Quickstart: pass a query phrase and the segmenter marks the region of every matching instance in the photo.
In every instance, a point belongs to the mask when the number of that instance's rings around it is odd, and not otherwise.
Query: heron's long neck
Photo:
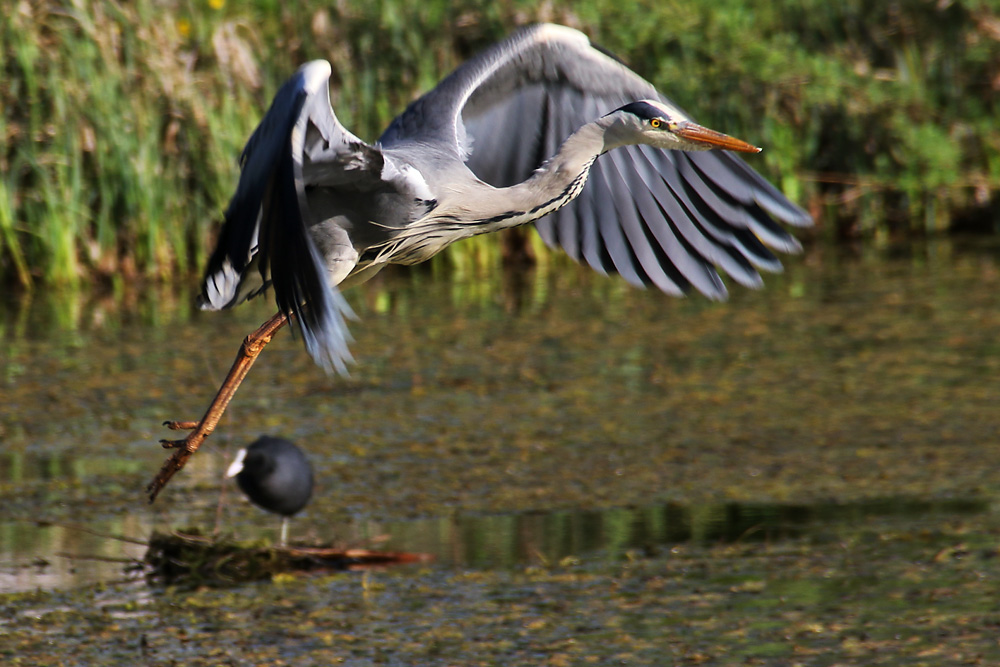
[[[476,208],[476,224],[481,226],[481,232],[527,224],[561,208],[577,196],[582,191],[594,161],[607,149],[605,141],[606,124],[599,120],[583,126],[565,141],[557,154],[540,167],[525,182],[509,187],[497,188],[481,199]]]
[[[425,261],[453,242],[472,236],[530,223],[563,207],[582,191],[591,167],[598,156],[614,145],[606,142],[609,126],[605,117],[582,127],[564,142],[558,153],[537,170],[523,183],[509,187],[495,188],[482,183],[463,190],[451,202],[445,201],[426,216],[413,222],[384,245],[374,263],[381,261],[409,264]]]

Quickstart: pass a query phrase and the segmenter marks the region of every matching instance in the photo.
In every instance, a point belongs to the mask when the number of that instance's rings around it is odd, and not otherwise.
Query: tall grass
[[[95,275],[168,275],[202,260],[207,233],[231,184],[234,157],[262,107],[262,81],[204,63],[200,67],[231,78],[228,86],[203,75],[196,63],[210,54],[216,58],[249,47],[237,37],[191,34],[190,23],[148,0],[127,4],[76,1],[21,3],[3,19],[0,35],[5,79],[0,150],[7,198],[0,195],[0,222],[4,231],[2,269],[25,285],[34,279],[63,284]]]
[[[237,176],[235,159],[280,82],[302,61],[323,56],[334,64],[332,102],[341,119],[364,138],[373,140],[394,114],[464,58],[521,23],[550,19],[582,28],[706,122],[768,148],[754,163],[792,196],[819,214],[831,236],[866,235],[878,238],[950,228],[956,221],[1000,212],[1000,132],[995,123],[1000,82],[1000,13],[987,3],[938,3],[915,0],[777,1],[764,6],[746,1],[648,3],[644,0],[518,1],[373,0],[369,2],[168,0],[16,0],[0,16],[0,284],[69,283],[121,276],[164,277],[200,268]],[[483,251],[483,245],[458,245],[459,266]]]

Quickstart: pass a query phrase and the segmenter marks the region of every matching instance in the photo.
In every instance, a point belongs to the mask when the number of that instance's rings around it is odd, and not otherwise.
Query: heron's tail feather
[[[262,232],[264,237],[260,257],[261,265],[270,266],[270,276],[279,308],[295,320],[308,350],[318,364],[329,372],[335,370],[346,375],[346,363],[352,361],[348,346],[351,339],[345,319],[356,317],[338,289],[330,284],[324,262],[308,231],[305,216],[308,209],[301,177],[301,151],[292,137],[292,150],[283,154],[265,193],[262,208]]]

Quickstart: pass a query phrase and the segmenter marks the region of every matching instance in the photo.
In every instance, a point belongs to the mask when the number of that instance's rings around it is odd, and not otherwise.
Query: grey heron
[[[533,222],[545,241],[604,274],[617,273],[632,285],[651,285],[676,296],[694,290],[718,300],[727,293],[719,271],[748,288],[763,284],[758,271],[781,271],[781,264],[768,248],[787,253],[800,251],[800,244],[780,225],[809,226],[810,217],[731,152],[759,152],[751,144],[700,126],[648,82],[572,28],[546,24],[526,27],[467,61],[396,117],[375,144],[366,143],[343,127],[333,113],[329,95],[330,63],[317,61],[304,65],[280,90],[241,154],[241,175],[203,283],[200,301],[204,309],[227,309],[271,286],[280,312],[246,338],[229,375],[200,422],[166,422],[171,429],[192,429],[186,438],[162,443],[176,450],[147,488],[151,501],[210,433],[261,349],[289,318],[294,320],[312,357],[324,368],[343,371],[350,358],[346,320],[353,316],[339,289],[365,280],[390,263],[413,264],[425,261],[456,240]]]
[[[235,477],[238,485],[245,495],[256,505],[268,511],[282,516],[282,520],[279,545],[285,546],[287,538],[288,519],[304,508],[311,498],[313,487],[313,474],[311,466],[303,451],[289,440],[270,436],[262,436],[245,448],[238,451],[226,472],[226,477]]]

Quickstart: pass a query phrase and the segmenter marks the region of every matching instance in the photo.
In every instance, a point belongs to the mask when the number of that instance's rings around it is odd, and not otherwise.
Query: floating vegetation
[[[151,536],[145,560],[151,569],[148,576],[151,580],[172,585],[229,585],[269,579],[277,575],[291,573],[315,573],[373,568],[429,561],[432,557],[426,554],[378,551],[357,548],[276,546],[257,542],[249,543],[203,536],[197,530],[185,533],[173,532],[168,534],[156,532]]]

